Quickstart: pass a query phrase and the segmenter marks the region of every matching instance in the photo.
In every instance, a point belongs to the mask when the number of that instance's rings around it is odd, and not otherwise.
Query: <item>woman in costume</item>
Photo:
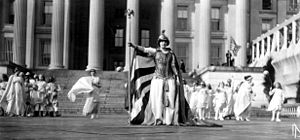
[[[6,113],[10,116],[24,116],[25,111],[24,92],[24,81],[23,79],[24,73],[19,71],[18,69],[15,69],[15,73],[9,77],[9,82],[8,80],[7,86],[0,101],[2,107],[6,108]]]
[[[224,120],[227,116],[230,120],[232,115],[233,117],[234,115],[233,109],[234,105],[234,101],[233,96],[234,91],[232,81],[231,79],[228,79],[226,84],[225,85],[225,91],[227,100],[226,103],[226,107],[224,109],[224,115],[223,113]]]
[[[253,91],[252,89],[253,85],[252,81],[253,77],[249,75],[247,76],[245,76],[244,79],[245,81],[241,83],[238,89],[234,106],[234,111],[236,119],[237,120],[251,121],[249,120],[251,108],[251,103],[253,99]]]
[[[283,92],[282,87],[280,83],[278,82],[276,83],[275,84],[275,88],[271,90],[269,94],[270,94],[270,96],[274,95],[273,96],[272,100],[271,100],[269,105],[267,111],[272,111],[272,116],[271,121],[275,121],[275,113],[276,115],[276,122],[281,122],[280,118],[279,120],[280,113],[282,109],[282,105],[284,101],[284,90]]]
[[[1,78],[2,81],[0,83],[0,99],[1,99],[3,95],[7,85],[8,81],[8,76],[6,74],[2,74],[2,80]],[[0,116],[2,116],[6,113],[3,112],[5,112],[3,107],[0,105]]]
[[[83,108],[83,115],[86,116],[90,116],[92,120],[93,119],[97,117],[99,103],[96,97],[99,93],[100,85],[100,78],[96,76],[96,71],[95,69],[91,69],[89,70],[90,76],[83,77],[78,80],[73,86],[69,92],[68,94],[68,98],[73,102],[75,101],[76,97],[76,95],[81,94],[85,94],[87,98],[86,99],[85,104]]]
[[[207,90],[208,95],[207,98],[207,104],[205,113],[205,117],[208,119],[212,118],[211,117],[211,115],[213,111],[213,105],[214,95],[215,97],[214,92],[214,90],[213,90],[211,85],[209,84],[208,83]]]
[[[146,48],[142,46],[138,46],[131,43],[129,43],[129,46],[134,48],[137,50],[147,54],[153,57],[155,64],[155,70],[154,75],[151,81],[149,101],[154,118],[154,125],[160,125],[164,124],[169,125],[178,125],[178,112],[176,108],[176,104],[178,100],[176,92],[176,87],[180,82],[178,76],[180,76],[179,67],[176,67],[177,63],[175,54],[170,47],[168,47],[169,43],[169,39],[165,36],[163,30],[162,35],[159,36],[158,41],[158,48]]]
[[[37,91],[38,99],[36,102],[35,111],[38,111],[39,112],[39,116],[43,117],[44,116],[46,115],[46,87],[47,83],[46,83],[44,75],[40,74],[39,73],[38,80],[36,83],[37,87]]]
[[[208,94],[207,90],[206,85],[203,80],[202,82],[201,80],[200,84],[200,88],[197,94],[198,94],[197,99],[198,97],[197,101],[198,99],[197,107],[197,111],[199,119],[200,120],[205,120],[205,110],[207,106],[207,100]]]
[[[46,99],[48,100],[47,105],[47,110],[50,116],[52,117],[55,116],[53,117],[59,116],[58,109],[58,104],[59,106],[58,99],[58,92],[62,91],[61,90],[61,89],[60,85],[55,82],[55,78],[51,76],[50,78],[49,76],[48,82],[46,87],[47,95],[48,98]]]
[[[217,89],[216,90],[215,98],[214,98],[215,114],[215,120],[219,120],[218,119],[222,121],[224,120],[223,115],[224,109],[226,105],[226,100],[227,100],[225,91],[224,86],[225,85],[224,82],[220,82]]]

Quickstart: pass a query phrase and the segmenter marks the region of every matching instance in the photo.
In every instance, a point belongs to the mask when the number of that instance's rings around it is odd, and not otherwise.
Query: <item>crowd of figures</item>
[[[61,89],[59,85],[55,83],[55,77],[49,77],[46,79],[44,75],[40,74],[38,75],[33,73],[27,72],[26,73],[21,71],[16,68],[11,76],[8,77],[7,75],[3,74],[0,84],[0,103],[1,115],[8,116],[28,116],[28,117],[32,116],[36,117],[41,116],[39,117],[49,116],[53,117],[56,116],[60,116],[58,109],[58,94]]]
[[[225,82],[220,82],[214,90],[211,85],[207,84],[203,81],[196,81],[191,85],[184,81],[185,98],[186,98],[189,104],[195,120],[202,120],[214,118],[216,120],[232,119],[233,116],[237,121],[250,121],[251,103],[256,95],[253,91],[252,88],[254,85],[252,81],[253,77],[249,75],[244,77],[244,81],[236,84],[233,83],[232,79],[229,79]],[[267,111],[272,111],[272,117],[271,121],[275,121],[280,122],[281,120],[279,119],[280,113],[284,99],[284,94],[282,89],[280,83],[276,83],[275,88],[270,91],[270,95],[274,95],[268,107]],[[214,116],[211,115],[214,114]]]

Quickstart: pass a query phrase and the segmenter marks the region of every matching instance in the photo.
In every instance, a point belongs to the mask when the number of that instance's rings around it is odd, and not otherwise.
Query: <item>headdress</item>
[[[158,37],[158,42],[157,40],[158,45],[159,45],[161,41],[166,41],[167,45],[168,46],[170,42],[168,38],[165,34],[165,30],[162,30],[162,34]]]

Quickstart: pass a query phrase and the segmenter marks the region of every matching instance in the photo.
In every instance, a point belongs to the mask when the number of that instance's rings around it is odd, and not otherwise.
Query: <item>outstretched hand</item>
[[[129,47],[136,48],[136,47],[133,43],[129,42],[128,45]]]

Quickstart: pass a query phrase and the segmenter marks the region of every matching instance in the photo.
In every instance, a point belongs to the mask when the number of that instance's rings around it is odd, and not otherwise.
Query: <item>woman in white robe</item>
[[[224,82],[220,82],[217,89],[216,88],[215,100],[214,98],[215,112],[215,120],[224,120],[223,115],[223,109],[225,108],[226,104],[226,95],[224,87]]]
[[[73,86],[69,92],[68,94],[68,98],[73,102],[75,101],[76,97],[76,95],[84,93],[86,96],[87,97],[83,108],[83,115],[86,116],[91,116],[91,119],[93,119],[97,117],[97,115],[99,107],[99,103],[96,97],[99,93],[100,85],[100,78],[96,76],[96,70],[94,69],[90,69],[92,70],[87,70],[89,71],[91,76],[83,77],[78,80]]]
[[[200,120],[205,120],[205,110],[207,106],[207,99],[208,95],[206,86],[204,82],[202,81],[200,84],[201,87],[200,88],[197,94],[197,99],[198,101],[196,106],[199,119]]]
[[[37,87],[37,91],[38,99],[36,102],[35,111],[36,111],[40,112],[37,114],[42,117],[46,115],[46,89],[47,83],[46,83],[44,75],[41,74],[37,77],[39,77],[39,79],[36,83]]]
[[[6,108],[5,111],[9,116],[24,116],[25,111],[24,92],[24,81],[22,76],[25,74],[22,72],[18,72],[20,71],[16,69],[15,72],[15,74],[10,76],[8,81],[7,86],[0,101],[2,107]]]
[[[252,80],[253,79],[252,76],[249,75],[244,77],[245,81],[241,83],[237,93],[235,102],[234,107],[234,111],[236,119],[237,120],[241,120],[250,121],[249,119],[251,111],[251,104],[253,97],[253,93],[252,89],[253,85]]]
[[[284,103],[284,91],[283,91],[280,83],[278,82],[277,82],[274,89],[269,92],[270,96],[273,95],[273,96],[272,100],[271,100],[269,105],[267,111],[272,111],[272,116],[271,121],[275,121],[275,113],[276,115],[276,120],[277,122],[281,122],[281,120],[279,118],[281,112],[283,101]]]
[[[213,111],[213,102],[215,95],[214,96],[214,91],[211,86],[212,85],[208,84],[207,89],[208,96],[207,97],[207,104],[205,113],[205,117],[208,119],[212,118],[211,117],[211,115]]]
[[[226,103],[226,107],[225,107],[223,116],[224,118],[229,117],[231,120],[231,116],[235,116],[234,115],[233,109],[234,105],[233,92],[234,94],[233,84],[231,84],[231,79],[228,79],[226,84],[225,85],[225,91],[227,100]]]

